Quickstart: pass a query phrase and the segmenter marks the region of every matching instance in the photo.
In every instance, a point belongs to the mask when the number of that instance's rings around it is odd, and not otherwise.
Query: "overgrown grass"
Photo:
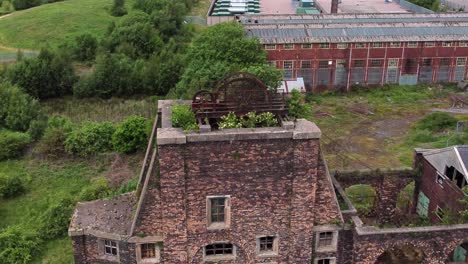
[[[410,166],[412,164],[414,144],[406,144],[406,140],[412,134],[411,125],[429,112],[431,108],[438,108],[451,107],[448,99],[450,94],[456,92],[454,87],[450,85],[440,89],[438,85],[428,86],[389,86],[367,90],[359,90],[345,95],[337,93],[327,93],[319,95],[311,95],[307,98],[313,113],[310,119],[320,127],[323,133],[322,142],[329,167],[333,169],[349,169],[374,168]],[[444,139],[438,136],[434,141],[441,143]],[[436,147],[443,144],[435,144]]]
[[[355,185],[348,187],[345,191],[348,197],[351,201],[353,205],[360,213],[365,214],[370,213],[373,208],[376,195],[374,188],[372,186],[360,184],[361,185]]]
[[[199,16],[205,18],[209,8],[212,0],[199,0],[198,2],[194,4],[191,10],[190,15],[193,16]]]
[[[110,23],[118,18],[112,17],[109,12],[114,0],[68,0],[66,1],[43,5],[33,8],[12,13],[11,15],[0,20],[0,45],[17,48],[38,49],[47,45],[55,47],[68,41],[72,40],[77,36],[84,33],[89,33],[97,37],[101,37],[105,32]],[[134,1],[127,1],[128,6]]]
[[[152,121],[157,113],[157,97],[147,97],[142,99],[121,99],[117,98],[107,99],[92,98],[88,99],[82,99],[70,98],[49,100],[42,103],[44,111],[49,115],[62,115],[68,117],[75,123],[81,123],[86,121],[99,122],[109,121],[112,122],[121,122],[126,118],[133,115],[142,116]]]

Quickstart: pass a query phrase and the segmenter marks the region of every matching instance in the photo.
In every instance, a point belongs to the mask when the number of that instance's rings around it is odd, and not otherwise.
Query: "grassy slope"
[[[67,1],[48,4],[22,11],[14,12],[11,16],[0,19],[0,45],[17,48],[38,49],[46,45],[57,46],[61,43],[72,39],[76,36],[86,32],[90,33],[96,36],[102,36],[111,21],[115,19],[110,15],[108,11],[112,5],[113,0],[65,0]]]

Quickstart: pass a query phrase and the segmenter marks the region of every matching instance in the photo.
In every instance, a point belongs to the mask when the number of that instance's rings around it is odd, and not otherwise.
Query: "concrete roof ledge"
[[[187,136],[186,135],[181,128],[175,128],[169,127],[171,128],[159,128],[157,132],[157,145],[161,145],[180,144],[186,144],[187,140]]]
[[[321,136],[321,131],[316,124],[305,119],[297,119],[295,129],[293,133],[293,139],[319,139]]]

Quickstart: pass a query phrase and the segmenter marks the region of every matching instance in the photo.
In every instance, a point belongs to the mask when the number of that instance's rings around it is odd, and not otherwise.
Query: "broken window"
[[[284,49],[293,49],[294,48],[294,44],[290,43],[286,43],[288,44],[284,44]]]
[[[442,46],[445,47],[450,47],[454,44],[451,42],[442,42]]]
[[[455,169],[452,165],[451,167],[446,166],[445,169],[445,175],[451,180],[453,180],[454,179],[454,175]]]
[[[455,180],[456,184],[459,188],[463,188],[464,187],[465,179],[464,175],[457,170],[455,170],[456,174],[455,172]]]
[[[450,58],[441,58],[439,62],[439,66],[449,66],[450,64]]]
[[[375,48],[379,48],[383,47],[383,43],[381,42],[375,42],[377,43],[373,43],[373,47]]]
[[[370,62],[370,66],[373,67],[381,67],[383,63],[383,60],[381,59],[371,59]]]
[[[305,61],[301,61],[301,68],[311,68],[311,61],[309,60],[303,60]]]
[[[145,243],[147,244],[142,244],[140,245],[141,253],[141,257],[142,259],[149,258],[156,258],[156,244],[154,243]]]
[[[230,223],[230,196],[214,196],[207,198],[207,220],[208,228],[219,229],[225,228],[229,227]]]
[[[319,239],[318,246],[321,247],[328,247],[332,245],[333,243],[333,232],[321,232],[323,233],[319,233]]]
[[[318,259],[316,263],[319,264],[334,264],[334,259],[332,258],[324,258],[322,259]]]
[[[444,218],[445,214],[444,210],[438,206],[437,207],[435,213],[436,214],[438,218],[442,220]]]
[[[444,180],[443,176],[438,173],[437,174],[436,182],[440,185],[443,185]]]
[[[398,67],[399,59],[397,58],[391,58],[393,59],[388,59],[388,67]]]
[[[117,256],[117,243],[116,241],[108,240],[104,240],[104,254],[106,255]]]
[[[366,46],[366,44],[364,43],[356,43],[355,46],[355,48],[365,48]]]
[[[337,46],[338,49],[344,49],[348,48],[348,43],[338,43]]]
[[[233,255],[234,253],[234,249],[233,244],[229,243],[215,243],[217,244],[213,244],[205,246],[205,256],[212,256],[229,255]]]
[[[365,67],[365,61],[363,60],[356,60],[352,61],[354,62],[354,67]]]
[[[421,63],[423,67],[424,66],[432,66],[432,59],[430,58],[423,58]]]
[[[435,45],[435,43],[433,42],[425,42],[425,47],[434,47]]]
[[[342,60],[342,59],[340,60],[336,60],[336,68],[346,68],[347,64],[346,60]]]

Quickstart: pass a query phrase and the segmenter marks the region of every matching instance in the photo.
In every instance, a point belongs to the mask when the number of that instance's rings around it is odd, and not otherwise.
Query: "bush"
[[[437,112],[428,115],[418,122],[416,125],[417,128],[422,130],[439,131],[446,129],[455,129],[455,127],[458,121],[456,118],[447,113]]]
[[[75,202],[69,198],[64,198],[51,204],[41,217],[41,229],[42,231],[40,235],[42,239],[47,240],[66,235],[72,214],[75,206]]]
[[[198,130],[198,126],[196,122],[195,115],[191,109],[192,108],[188,105],[183,104],[179,105],[176,105],[172,106],[171,111],[172,109],[172,118],[171,116],[172,126],[175,127],[182,128],[186,131],[191,130]]]
[[[74,49],[73,55],[76,60],[84,62],[87,61],[92,61],[95,59],[97,47],[98,47],[98,43],[95,37],[88,33],[76,37],[75,41],[76,45]]]
[[[148,130],[149,124],[146,118],[138,116],[131,116],[122,122],[117,128],[115,132],[112,137],[112,141],[114,149],[115,150],[122,153],[132,153],[138,150],[144,149],[147,143],[148,137]]]
[[[25,93],[18,87],[14,86],[7,82],[0,82],[0,127],[4,127],[11,130],[18,131],[26,131],[30,129],[31,123],[34,120],[42,117],[39,103],[29,95]]]
[[[4,229],[0,233],[0,263],[9,264],[24,264],[31,263],[32,257],[38,250],[41,241],[36,234],[32,233],[26,232],[24,228],[18,225],[13,226],[9,226]]]
[[[4,131],[0,131],[0,161],[2,160],[14,158],[21,156],[24,151],[28,145],[31,141],[30,136],[26,133],[8,131],[2,130]]]
[[[73,84],[77,79],[75,75],[70,56],[63,50],[53,52],[43,48],[37,58],[23,59],[9,68],[7,75],[11,82],[23,88],[27,93],[36,98],[42,99],[60,97],[71,93]]]
[[[48,121],[47,127],[42,138],[37,145],[36,148],[39,153],[47,155],[48,157],[55,158],[62,156],[65,152],[65,141],[68,133],[70,133],[73,129],[73,125],[70,119],[65,117],[57,116],[52,116]]]
[[[269,112],[265,112],[257,115],[255,112],[249,112],[248,114],[241,117],[239,119],[242,126],[247,128],[264,127],[268,127],[275,126],[279,123],[273,113]],[[228,118],[228,119],[232,118],[232,116]]]
[[[82,201],[89,201],[99,199],[104,197],[111,193],[111,189],[108,185],[108,183],[107,179],[103,177],[98,177],[100,178],[95,178],[91,180],[91,185],[87,186],[88,187],[83,188],[79,195],[79,199]]]
[[[108,122],[104,122],[102,123],[89,123],[85,124],[79,129],[77,129],[68,134],[65,143],[65,150],[69,153],[78,155],[84,157],[89,155],[93,155],[98,153],[112,150],[112,136],[115,130],[114,125]]]
[[[127,14],[127,11],[125,7],[125,1],[123,0],[114,0],[114,3],[111,11],[111,15],[117,17],[123,16]]]
[[[41,0],[13,0],[13,5],[16,10],[20,10],[30,8],[32,7],[41,5]]]
[[[17,196],[25,192],[24,184],[20,177],[16,176],[8,176],[4,174],[0,173],[0,198],[11,198]]]
[[[296,90],[292,90],[290,94],[291,96],[288,102],[289,111],[289,115],[295,118],[304,118],[310,115],[311,114],[311,110],[309,106],[309,105],[303,103],[304,99],[304,97],[300,92]]]

